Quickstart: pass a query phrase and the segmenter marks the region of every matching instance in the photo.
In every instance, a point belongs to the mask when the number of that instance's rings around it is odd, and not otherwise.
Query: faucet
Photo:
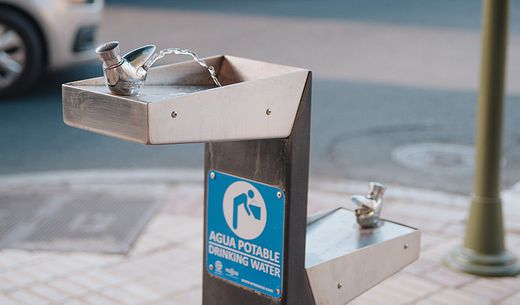
[[[147,76],[147,72],[156,49],[156,45],[147,45],[134,50],[121,57],[118,41],[110,41],[96,48],[96,52],[103,62],[103,71],[106,84],[112,93],[119,95],[131,96],[136,95],[145,81]]]
[[[382,209],[383,197],[386,188],[383,184],[376,182],[370,182],[369,186],[370,192],[368,195],[364,196],[360,195],[356,195],[352,197],[352,202],[358,206],[355,212],[358,224],[363,228],[375,228],[380,226],[380,214]]]

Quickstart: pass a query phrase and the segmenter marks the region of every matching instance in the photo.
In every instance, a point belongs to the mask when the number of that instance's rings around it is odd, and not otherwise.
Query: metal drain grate
[[[111,188],[109,193],[106,189],[97,188],[58,194],[45,189],[28,194],[24,192],[11,192],[7,195],[0,194],[0,248],[14,248],[32,250],[74,251],[115,253],[120,254],[127,253],[143,228],[160,206],[161,202],[154,192],[133,189],[129,187],[115,189]]]

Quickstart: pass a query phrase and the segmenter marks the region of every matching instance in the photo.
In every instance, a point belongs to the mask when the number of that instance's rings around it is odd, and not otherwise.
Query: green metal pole
[[[500,197],[500,172],[504,103],[504,93],[508,28],[509,0],[483,0],[482,46],[479,103],[477,122],[476,153],[476,166],[474,192],[470,208],[463,246],[457,248],[447,256],[445,261],[448,266],[464,272],[485,276],[510,276],[520,273],[520,267],[515,256],[505,249],[504,228],[502,214],[502,203]]]

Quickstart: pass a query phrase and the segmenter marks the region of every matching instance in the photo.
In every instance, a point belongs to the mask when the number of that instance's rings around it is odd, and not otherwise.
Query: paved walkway
[[[35,305],[58,304],[66,305],[143,304],[201,304],[202,220],[203,194],[202,173],[197,171],[154,171],[108,172],[82,172],[0,177],[0,195],[22,189],[45,193],[42,200],[49,200],[61,193],[87,189],[111,191],[113,186],[129,186],[163,199],[162,209],[150,222],[127,256],[79,253],[32,252],[16,250],[0,250],[0,305]],[[384,217],[418,227],[422,230],[422,254],[418,261],[350,303],[367,305],[430,304],[491,304],[514,305],[520,304],[520,278],[481,278],[454,272],[442,266],[440,262],[443,255],[456,244],[460,243],[468,202],[465,197],[417,189],[410,189],[389,185],[385,201]],[[325,179],[311,179],[309,213],[348,203],[352,194],[365,192],[368,184],[352,181],[329,181]],[[520,184],[516,187],[503,193],[509,248],[520,254]]]

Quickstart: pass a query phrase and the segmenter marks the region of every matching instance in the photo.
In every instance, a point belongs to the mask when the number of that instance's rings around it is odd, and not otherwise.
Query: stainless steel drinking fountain
[[[305,262],[307,273],[315,302],[315,304],[340,305],[345,304],[373,286],[392,275],[418,258],[420,249],[420,232],[416,229],[387,220],[378,218],[382,203],[382,185],[377,183],[370,183],[370,193],[366,196],[353,196],[352,201],[360,207],[354,212],[344,208],[338,208],[309,217],[307,228]]]
[[[340,208],[307,218],[307,208],[311,91],[311,72],[303,69],[225,55],[206,58],[207,64],[213,66],[223,87],[216,87],[206,69],[192,61],[149,69],[145,84],[135,96],[112,95],[102,77],[63,84],[63,111],[65,123],[71,126],[118,138],[145,144],[205,143],[205,202],[203,282],[203,305],[282,304],[296,305],[317,304],[330,305],[346,303],[418,258],[420,237],[418,230],[387,220],[379,220],[379,212],[374,209],[378,196],[356,201],[360,206],[356,212]],[[359,226],[368,220],[371,225]]]

